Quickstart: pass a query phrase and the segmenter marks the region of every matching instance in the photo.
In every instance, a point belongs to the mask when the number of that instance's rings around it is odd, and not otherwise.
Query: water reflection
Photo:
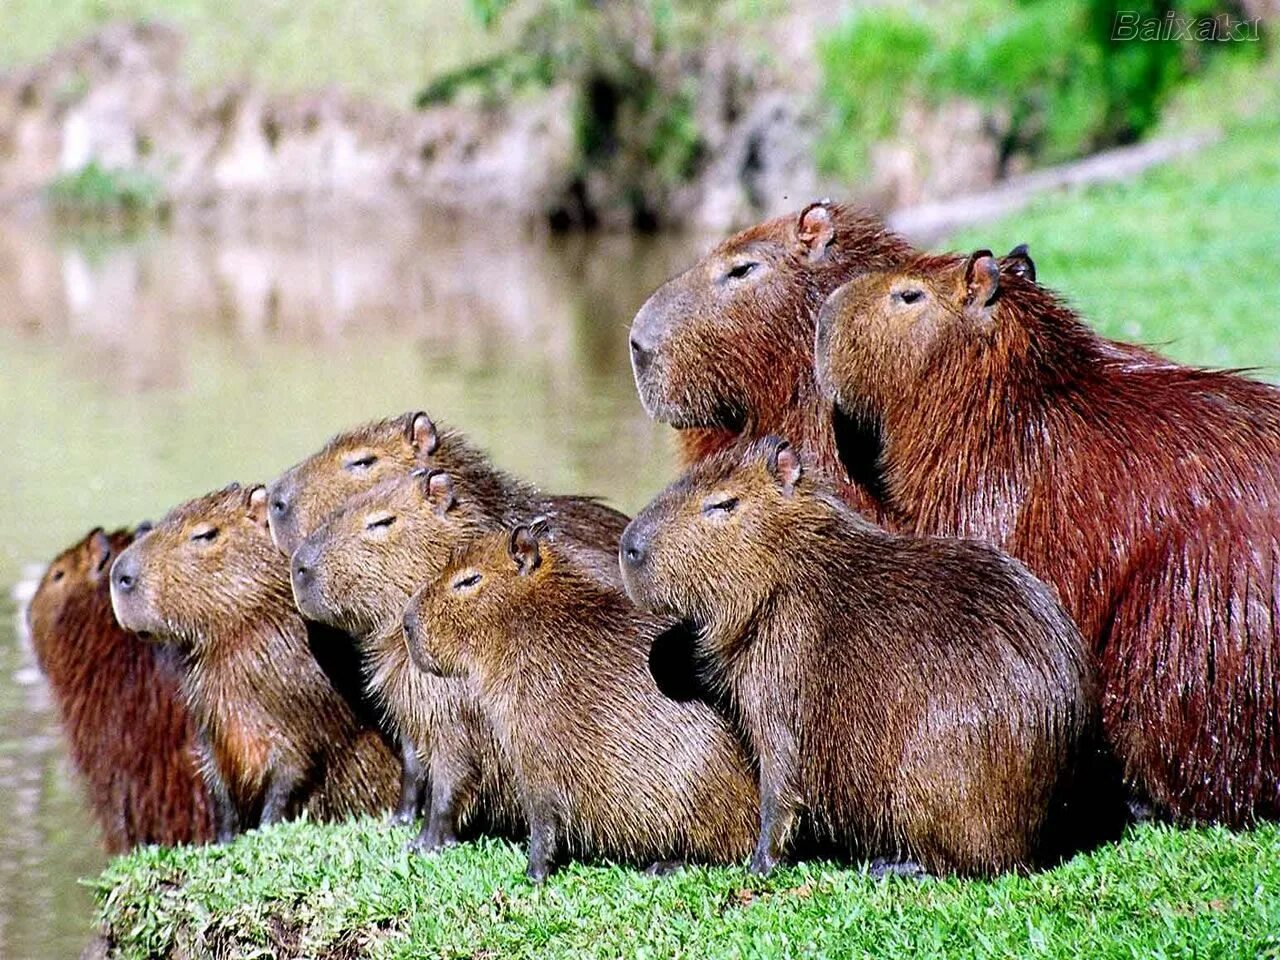
[[[27,564],[48,558],[92,526],[137,522],[182,499],[232,480],[265,480],[347,424],[419,406],[466,430],[503,465],[553,490],[595,492],[632,511],[668,479],[672,464],[670,436],[645,418],[633,395],[625,343],[626,326],[644,295],[692,256],[701,243],[690,239],[535,239],[490,224],[314,224],[302,221],[266,229],[165,231],[61,230],[45,222],[0,222],[0,431],[8,451],[0,524],[0,580],[7,594]],[[77,953],[86,936],[91,900],[76,878],[94,874],[103,861],[66,769],[47,699],[16,633],[13,603],[0,600],[0,956],[61,957]]]

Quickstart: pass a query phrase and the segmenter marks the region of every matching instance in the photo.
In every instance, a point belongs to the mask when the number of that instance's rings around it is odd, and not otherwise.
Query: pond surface
[[[115,231],[69,232],[41,223],[0,221],[0,433],[6,448],[0,535],[0,956],[35,960],[76,956],[87,939],[93,902],[79,878],[93,876],[105,862],[66,763],[46,693],[18,629],[14,587],[62,548],[93,527],[132,524],[224,483],[265,481],[350,424],[419,407],[471,434],[500,464],[554,491],[590,492],[632,512],[667,481],[673,461],[669,432],[648,422],[634,396],[626,346],[626,327],[643,298],[703,245],[690,239],[555,239],[514,236],[497,229],[391,225],[296,225],[270,234],[151,230],[129,237]]]
[[[599,494],[631,513],[669,480],[674,462],[670,431],[647,421],[634,395],[626,348],[626,326],[647,294],[709,244],[695,238],[545,238],[484,224],[314,224],[301,219],[269,229],[66,230],[40,222],[0,222],[0,438],[4,452],[0,507],[0,957],[39,960],[76,956],[88,937],[93,899],[80,878],[94,876],[105,862],[65,760],[45,690],[18,629],[16,596],[44,562],[93,527],[132,524],[229,481],[264,482],[349,424],[419,408],[465,430],[503,466],[555,491]],[[1141,321],[1110,315],[1107,273],[1092,262],[1050,259],[1049,281],[1075,294],[1111,335],[1164,342],[1180,358],[1226,366],[1262,366],[1271,380],[1280,362],[1280,338],[1266,323],[1245,337],[1230,329],[1206,330],[1193,311],[1152,311]]]

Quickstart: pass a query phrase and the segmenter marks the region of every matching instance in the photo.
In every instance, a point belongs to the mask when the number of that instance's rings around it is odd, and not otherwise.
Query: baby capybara
[[[521,810],[509,770],[490,728],[462,682],[430,675],[414,667],[401,632],[405,604],[419,586],[443,569],[454,550],[487,531],[501,527],[504,503],[497,509],[456,486],[450,475],[438,470],[418,470],[403,476],[392,476],[350,501],[304,540],[292,555],[292,580],[295,602],[304,616],[347,632],[361,647],[368,693],[384,712],[387,725],[418,761],[412,768],[406,763],[402,797],[408,810],[425,805],[427,816],[415,847],[426,852],[454,842],[461,826],[509,832],[523,829]]]
[[[587,496],[544,496],[534,488],[495,468],[489,458],[458,432],[432,420],[424,411],[368,423],[333,437],[321,450],[288,470],[269,486],[270,522],[273,537],[281,550],[290,555],[307,535],[351,497],[368,490],[381,481],[420,468],[447,470],[474,497],[519,517],[539,511],[558,516],[562,529],[585,541],[603,537],[612,551],[629,518]]]
[[[648,669],[649,648],[669,623],[634,608],[614,579],[604,578],[536,526],[496,532],[477,541],[409,602],[405,617],[406,639],[424,666],[469,681],[515,770],[530,830],[528,875],[537,882],[547,876],[561,855],[614,859],[637,864],[688,859],[714,863],[740,862],[752,848],[758,802],[754,774],[736,736],[714,710],[701,702],[678,703],[661,695]]]
[[[982,538],[1002,546],[1057,588],[1099,661],[1104,728],[1140,801],[1178,822],[1212,821],[1234,826],[1280,815],[1280,391],[1241,376],[1181,366],[1146,349],[1102,339],[1052,293],[1025,279],[1001,275],[987,250],[968,257],[922,257],[895,271],[868,275],[837,292],[823,309],[817,341],[820,373],[842,413],[875,423],[883,441],[883,500],[893,522],[917,532]]]
[[[178,506],[116,559],[110,571],[112,604],[122,626],[174,646],[185,658],[183,690],[205,748],[204,772],[213,791],[219,838],[228,839],[238,828],[272,823],[305,809],[316,819],[333,819],[390,808],[394,795],[397,763],[375,729],[364,724],[317,662],[330,638],[305,623],[292,604],[287,563],[273,545],[267,527],[266,488],[234,485]]]
[[[630,330],[631,359],[638,391],[648,415],[679,429],[684,462],[690,465],[736,441],[773,434],[787,436],[826,471],[841,477],[841,494],[861,512],[878,517],[875,435],[853,420],[841,421],[839,431],[834,430],[829,405],[813,376],[814,323],[827,295],[858,274],[902,263],[914,254],[912,247],[871,215],[842,204],[820,201],[798,212],[756,225],[723,241],[702,259],[653,293],[637,313]],[[1025,246],[1019,246],[1005,260],[1009,271],[1035,274]]]
[[[761,828],[751,868],[767,872],[785,852],[797,815],[806,813],[816,833],[854,855],[932,872],[985,875],[1036,865],[1060,845],[1049,828],[1049,813],[1070,795],[1074,771],[1094,719],[1091,670],[1077,631],[1048,589],[1015,560],[988,546],[968,541],[907,538],[887,532],[859,516],[781,440],[767,439],[712,457],[692,469],[640,513],[623,536],[620,560],[628,592],[639,605],[694,621],[705,658],[744,729],[760,765]]]
[[[418,411],[362,425],[332,438],[320,451],[285,472],[269,489],[269,519],[273,538],[282,551],[292,554],[303,540],[349,499],[369,490],[382,481],[404,476],[414,469],[440,469],[449,471],[471,502],[482,504],[487,514],[500,522],[513,523],[539,515],[556,516],[558,526],[583,542],[598,542],[602,557],[612,557],[627,517],[589,497],[545,496],[530,485],[500,470],[459,432],[433,421],[425,412]],[[415,744],[402,739],[400,746],[403,776],[395,820],[408,823],[416,816],[425,796],[427,772]],[[397,646],[400,608],[395,608],[393,620],[395,635],[381,635],[374,641],[389,650]],[[408,730],[392,721],[402,736]],[[616,563],[610,558],[608,568],[616,570]],[[435,846],[424,836],[426,846]]]
[[[97,529],[58,555],[45,571],[27,613],[37,664],[49,682],[72,763],[84,784],[89,806],[99,826],[104,848],[113,855],[143,844],[203,843],[213,839],[212,805],[197,767],[195,729],[181,695],[181,668],[172,654],[119,627],[111,608],[109,571],[112,560],[132,542],[135,534],[123,529],[110,534]]]

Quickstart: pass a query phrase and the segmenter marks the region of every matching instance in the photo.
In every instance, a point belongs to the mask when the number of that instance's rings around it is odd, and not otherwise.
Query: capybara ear
[[[94,529],[89,536],[88,545],[88,552],[89,568],[95,576],[103,572],[111,559],[111,547],[110,542],[103,529],[99,527]]]
[[[438,429],[426,412],[419,411],[405,415],[405,435],[406,439],[420,455],[428,456],[434,454],[439,444]]]
[[[527,575],[536,570],[541,561],[539,544],[537,535],[529,526],[521,525],[512,530],[509,538],[508,549],[509,554],[521,575]]]
[[[255,523],[264,528],[268,528],[267,491],[264,485],[259,484],[247,489],[245,496],[245,506],[248,517]]]
[[[784,492],[789,495],[793,492],[803,470],[800,458],[795,450],[788,441],[774,438],[768,457],[768,465],[770,472],[778,481]]]
[[[983,249],[973,252],[966,262],[964,272],[965,294],[964,311],[966,316],[984,329],[990,329],[995,305],[995,300],[999,291],[999,265],[990,250]]]
[[[424,497],[438,515],[444,516],[456,503],[456,495],[453,481],[451,477],[446,471],[439,469],[433,469],[424,471],[415,471],[414,475],[418,477]]]
[[[1036,267],[1029,253],[1029,246],[1025,243],[1021,243],[1013,248],[1004,259],[1005,268],[1010,275],[1020,276],[1032,282],[1036,281]]]
[[[154,523],[150,519],[139,522],[133,532],[133,536],[134,540],[139,539],[151,531],[154,527]]]
[[[803,209],[797,218],[796,229],[796,237],[798,245],[810,261],[818,261],[824,258],[835,237],[835,229],[834,216],[830,208],[830,200],[824,199],[810,204]]]

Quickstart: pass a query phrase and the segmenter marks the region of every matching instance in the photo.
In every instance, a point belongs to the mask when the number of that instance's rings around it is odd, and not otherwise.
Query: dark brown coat
[[[108,577],[111,561],[135,539],[129,530],[109,534],[97,529],[56,557],[45,572],[28,609],[29,627],[39,667],[49,682],[72,763],[84,784],[87,802],[100,828],[103,847],[110,853],[121,853],[141,844],[203,843],[213,839],[212,803],[197,769],[195,729],[181,696],[181,668],[174,655],[121,628],[112,613]]]
[[[328,639],[309,628],[292,604],[287,563],[272,544],[267,527],[265,488],[232,486],[176,507],[154,529],[123,552],[111,568],[112,603],[122,625],[176,647],[185,658],[184,692],[205,748],[205,772],[217,803],[219,837],[228,838],[238,827],[270,824],[306,808],[316,819],[336,819],[390,808],[394,794],[397,763],[375,729],[362,721],[316,661]]]
[[[1047,825],[1057,804],[1066,798],[1095,716],[1091,670],[1079,634],[1049,590],[1015,560],[988,546],[966,541],[900,537],[867,522],[841,501],[834,486],[812,476],[785,442],[767,439],[697,465],[640,513],[622,537],[622,565],[629,594],[643,606],[691,620],[700,628],[699,643],[759,759],[762,826],[752,868],[767,871],[784,853],[797,818],[806,813],[816,831],[856,857],[913,862],[931,872],[986,875],[1035,865],[1060,846]]]
[[[1181,822],[1210,821],[1239,826],[1280,813],[1280,391],[1240,376],[1179,365],[1143,348],[1102,339],[1050,292],[1023,279],[1000,276],[985,250],[970,257],[921,257],[895,272],[871,275],[842,289],[824,308],[819,333],[819,367],[841,411],[875,422],[883,438],[882,485],[892,521],[918,532],[982,538],[1002,546],[1057,588],[1100,662],[1104,726],[1135,789],[1161,814]]]
[[[603,578],[544,532],[522,526],[478,540],[412,600],[406,611],[407,640],[425,666],[469,681],[514,768],[530,830],[528,875],[543,880],[561,855],[614,859],[639,864],[686,859],[715,863],[739,862],[751,848],[757,803],[753,772],[735,735],[715,711],[703,703],[678,703],[661,695],[648,670],[648,651],[669,622],[637,611],[612,579]]]

